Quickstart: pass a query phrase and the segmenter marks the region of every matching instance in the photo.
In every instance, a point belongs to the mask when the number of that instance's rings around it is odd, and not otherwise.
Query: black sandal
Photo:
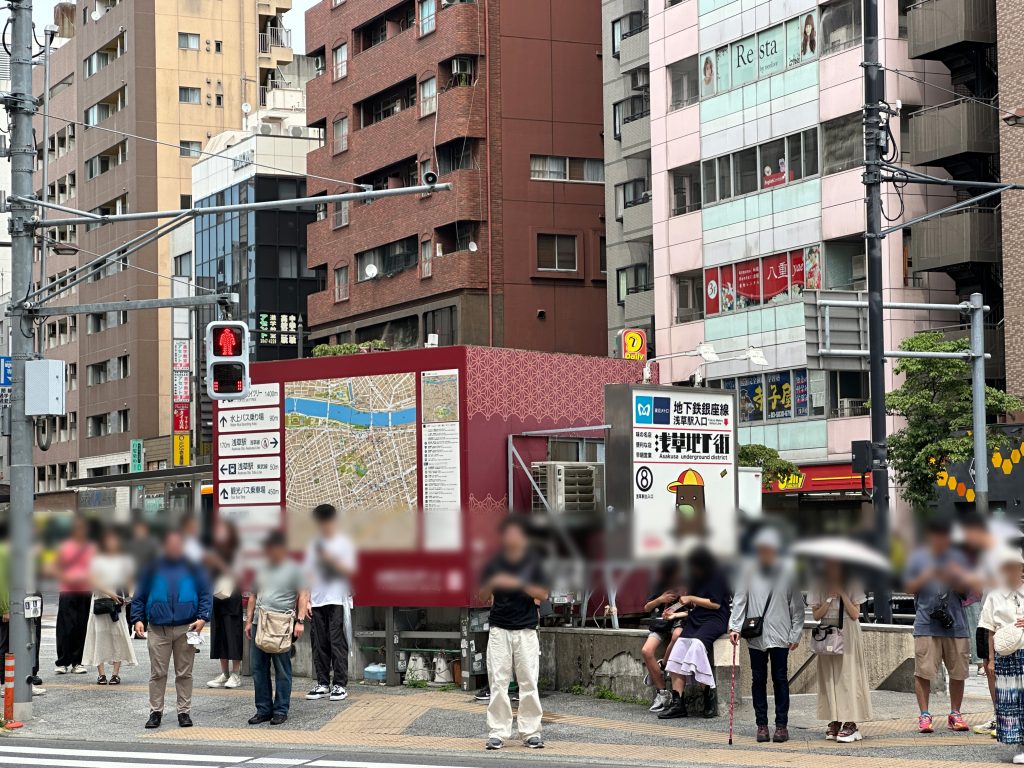
[[[118,675],[112,675],[109,679],[108,685],[118,685],[122,682]]]
[[[108,685],[108,681],[106,676],[104,675],[99,675],[97,679],[97,684],[100,685]]]

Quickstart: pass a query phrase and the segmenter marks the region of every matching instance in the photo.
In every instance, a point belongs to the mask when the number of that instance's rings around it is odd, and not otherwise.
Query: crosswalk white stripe
[[[253,759],[249,756],[225,755],[221,756],[211,755],[200,755],[191,753],[127,751],[95,750],[60,748],[51,748],[28,746],[0,745],[0,756],[7,754],[23,754],[65,756],[86,756],[100,758],[119,758],[157,760],[161,761],[172,760],[187,760],[193,763],[200,762],[206,762],[226,764],[237,764]]]
[[[331,760],[325,759],[323,760],[316,760],[308,763],[309,768],[456,768],[452,766],[438,766],[423,764],[414,764],[392,763],[360,761],[353,761]]]
[[[132,759],[121,761],[68,759],[52,757],[34,758],[19,756],[0,756],[0,765],[33,766],[45,766],[51,768],[195,768],[195,763],[156,763],[136,762]],[[237,763],[221,763],[221,765],[234,765]],[[136,757],[146,754],[144,753],[136,753]],[[191,757],[185,754],[186,758]]]
[[[255,757],[250,759],[248,763],[261,766],[266,765],[282,765],[287,766],[308,765],[308,759],[285,758],[267,757]]]

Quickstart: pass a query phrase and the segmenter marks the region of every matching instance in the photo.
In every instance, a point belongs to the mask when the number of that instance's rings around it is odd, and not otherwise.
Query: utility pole
[[[879,60],[878,21],[878,0],[863,0],[864,53],[864,83],[865,169],[863,180],[866,192],[866,250],[868,289],[868,339],[870,382],[870,411],[872,454],[872,496],[876,545],[883,554],[888,554],[890,537],[886,415],[884,406],[885,392],[882,238],[882,209],[881,194],[883,145],[885,141],[881,111],[884,94],[883,72]],[[892,623],[889,583],[880,578],[875,593],[875,615],[879,623]]]
[[[971,362],[972,374],[972,412],[973,442],[975,470],[975,507],[977,512],[987,516],[989,512],[987,428],[985,367],[984,332],[984,316],[986,309],[981,293],[972,293],[969,300],[970,306],[970,334],[972,358]]]
[[[10,487],[10,646],[15,656],[14,695],[14,716],[21,721],[32,717],[32,691],[28,680],[34,655],[34,641],[24,610],[28,572],[32,564],[33,513],[34,509],[33,422],[25,414],[25,362],[34,356],[34,326],[24,307],[12,301],[12,369]],[[12,34],[10,43],[12,91],[5,100],[10,122],[11,194],[19,197],[10,202],[12,275],[11,286],[12,298],[18,299],[29,293],[32,277],[34,232],[32,222],[35,210],[29,199],[34,195],[33,175],[36,154],[32,123],[36,108],[32,83],[32,0],[16,0],[11,4]]]

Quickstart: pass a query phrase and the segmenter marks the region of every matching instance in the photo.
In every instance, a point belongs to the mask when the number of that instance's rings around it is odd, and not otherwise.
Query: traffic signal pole
[[[33,545],[34,477],[33,452],[34,424],[25,414],[25,361],[34,357],[34,327],[32,318],[26,316],[24,308],[12,305],[10,313],[12,319],[11,352],[12,361],[10,487],[9,553],[10,646],[15,656],[14,689],[14,716],[17,721],[32,717],[32,692],[29,679],[35,654],[34,635],[30,630],[24,607],[29,570],[33,565]],[[12,33],[9,47],[11,56],[11,91],[4,100],[10,121],[11,194],[20,198],[10,203],[11,256],[12,264],[11,294],[13,298],[28,295],[32,280],[34,233],[32,221],[36,207],[26,200],[33,195],[33,176],[36,153],[32,122],[36,111],[32,82],[32,0],[15,0],[11,4]]]

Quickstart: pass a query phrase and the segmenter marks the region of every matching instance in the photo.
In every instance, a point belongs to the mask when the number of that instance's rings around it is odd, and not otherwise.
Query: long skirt
[[[844,650],[843,655],[818,655],[816,659],[818,688],[817,697],[817,718],[830,722],[862,722],[872,719],[872,708],[867,679],[860,622],[847,618],[842,629]]]
[[[82,664],[89,666],[119,662],[126,666],[136,666],[137,658],[129,634],[128,626],[119,613],[114,620],[109,614],[97,615],[92,612],[92,606],[90,606]]]
[[[1003,656],[996,655],[994,660],[996,693],[995,711],[996,715],[996,736],[1000,743],[1017,745],[1024,744],[1024,650],[1020,650],[1010,655]]]

